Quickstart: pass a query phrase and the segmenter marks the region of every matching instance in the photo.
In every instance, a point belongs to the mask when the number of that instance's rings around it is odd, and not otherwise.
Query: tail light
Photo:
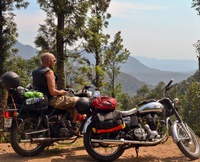
[[[78,114],[77,119],[77,121],[81,121],[85,119],[86,117],[85,113],[84,115]]]
[[[13,109],[8,109],[10,110],[4,110],[2,114],[3,118],[9,118],[16,117],[18,115],[17,110]]]

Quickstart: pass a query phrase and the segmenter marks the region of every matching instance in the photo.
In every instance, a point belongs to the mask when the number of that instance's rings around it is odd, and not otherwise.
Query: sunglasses
[[[58,62],[54,59],[51,59],[49,60],[55,63]]]

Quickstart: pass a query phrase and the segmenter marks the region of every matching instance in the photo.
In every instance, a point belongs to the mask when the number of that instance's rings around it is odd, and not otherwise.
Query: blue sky
[[[108,11],[112,16],[109,21],[109,25],[105,32],[111,35],[111,40],[118,31],[122,31],[123,45],[129,50],[133,56],[136,55],[160,59],[183,59],[196,60],[195,48],[193,46],[200,38],[200,17],[195,9],[191,7],[192,0],[112,0]],[[35,48],[34,39],[36,37],[39,24],[44,24],[45,13],[41,10],[35,0],[29,1],[31,5],[25,10],[15,11],[16,15],[15,20],[18,26],[18,31],[19,35],[18,39],[21,43],[31,45]]]

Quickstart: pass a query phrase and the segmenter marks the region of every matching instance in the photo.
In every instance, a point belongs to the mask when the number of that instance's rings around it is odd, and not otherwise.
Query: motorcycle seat
[[[132,109],[125,111],[120,111],[120,112],[124,118],[125,115],[126,116],[127,116],[137,113],[137,109],[136,108],[132,108]]]

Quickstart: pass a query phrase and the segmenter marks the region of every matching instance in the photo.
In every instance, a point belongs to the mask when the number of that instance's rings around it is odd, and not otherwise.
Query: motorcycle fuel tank
[[[164,108],[164,107],[161,103],[157,102],[152,102],[148,103],[139,108],[138,111],[141,113],[162,113]]]

